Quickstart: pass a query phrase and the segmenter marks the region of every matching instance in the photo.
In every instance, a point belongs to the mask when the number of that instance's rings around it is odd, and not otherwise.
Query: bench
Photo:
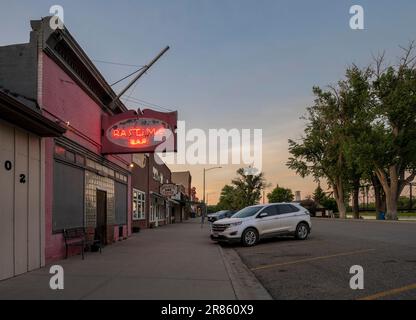
[[[65,242],[66,253],[65,257],[67,260],[68,256],[68,251],[69,247],[74,246],[82,247],[81,248],[82,259],[84,260],[84,255],[85,247],[87,246],[91,247],[93,245],[97,245],[101,254],[102,250],[102,245],[101,241],[96,239],[90,240],[87,239],[87,235],[84,228],[74,228],[70,229],[65,229],[63,230],[63,234]]]

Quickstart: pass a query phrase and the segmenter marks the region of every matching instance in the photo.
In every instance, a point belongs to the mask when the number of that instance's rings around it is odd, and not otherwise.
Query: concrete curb
[[[332,218],[328,218],[312,217],[312,222],[313,220],[326,221],[336,221],[343,222],[348,223],[346,222],[361,223],[377,223],[384,224],[388,223],[395,224],[416,224],[416,221],[410,220],[387,220],[357,219],[348,219]]]
[[[225,265],[226,269],[231,281],[237,300],[274,300],[268,292],[257,279],[254,274],[250,271],[241,259],[236,251],[231,248],[222,248],[219,244],[219,250]]]

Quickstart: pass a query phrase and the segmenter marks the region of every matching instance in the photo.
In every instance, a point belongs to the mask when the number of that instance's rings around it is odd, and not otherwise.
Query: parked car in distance
[[[222,210],[215,213],[209,214],[208,217],[208,221],[212,223],[219,220],[227,218],[231,218],[235,213],[235,211],[229,210]]]
[[[247,207],[239,211],[229,218],[216,221],[212,224],[211,233],[211,239],[220,242],[240,242],[245,246],[252,246],[258,243],[260,239],[285,235],[292,235],[301,240],[306,240],[311,231],[312,227],[310,215],[309,211],[297,203],[274,203],[265,205],[258,205]]]

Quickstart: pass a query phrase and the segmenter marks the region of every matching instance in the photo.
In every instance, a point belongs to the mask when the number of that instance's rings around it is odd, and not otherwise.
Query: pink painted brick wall
[[[98,104],[85,92],[50,58],[46,55],[43,55],[42,100],[42,108],[46,110],[65,122],[69,122],[70,126],[74,128],[93,141],[92,142],[85,138],[69,130],[65,134],[66,137],[95,153],[100,155],[101,150],[101,117],[104,112]],[[46,155],[45,208],[45,218],[46,224],[45,229],[46,237],[45,254],[47,264],[63,257],[65,252],[63,238],[61,234],[52,234],[53,178],[53,158],[54,146],[53,139],[47,139],[45,151]],[[128,224],[126,227],[126,235],[131,235],[132,207],[131,177],[128,178]],[[111,161],[123,168],[127,169],[132,160],[132,155],[121,155],[116,157],[110,156],[105,156]],[[53,119],[46,111],[44,115]]]

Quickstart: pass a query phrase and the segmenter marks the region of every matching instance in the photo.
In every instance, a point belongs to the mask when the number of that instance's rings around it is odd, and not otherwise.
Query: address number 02
[[[10,160],[6,160],[8,161],[5,161],[4,166],[7,171],[11,171],[13,167],[12,162]],[[26,182],[26,175],[24,174],[20,174],[19,177],[19,182],[23,184],[27,183]]]

